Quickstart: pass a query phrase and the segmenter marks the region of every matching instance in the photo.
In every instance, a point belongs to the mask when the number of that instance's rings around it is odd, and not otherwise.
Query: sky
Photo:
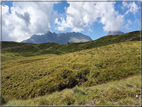
[[[125,33],[133,31],[136,31],[141,29],[140,22],[140,16],[141,10],[140,3],[138,2],[71,2],[65,1],[63,2],[3,2],[2,5],[2,41],[13,41],[20,42],[31,37],[32,35],[37,34],[43,34],[48,32],[49,31],[58,33],[75,32],[79,32],[89,36],[94,40],[99,38],[108,34],[109,31],[121,31]]]

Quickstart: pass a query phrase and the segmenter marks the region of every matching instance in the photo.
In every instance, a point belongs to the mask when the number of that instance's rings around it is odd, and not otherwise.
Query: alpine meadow
[[[140,21],[140,3],[138,2],[80,2],[58,1],[57,3],[51,2],[3,2],[2,7],[2,28],[1,53],[1,97],[0,99],[3,106],[40,106],[44,105],[57,106],[66,106],[70,105],[75,106],[107,106],[105,105],[114,106],[140,106],[141,104],[141,36],[141,30],[139,25]]]
[[[129,105],[131,104],[138,105],[140,104],[140,31],[136,31],[121,35],[112,35],[106,36],[94,41],[83,43],[74,43],[70,44],[62,45],[56,43],[36,44],[31,44],[11,42],[2,42],[2,95],[3,101],[8,105],[67,105],[90,105],[94,104],[99,105],[110,105],[108,104],[116,105],[120,104]],[[138,97],[135,96],[138,95]]]

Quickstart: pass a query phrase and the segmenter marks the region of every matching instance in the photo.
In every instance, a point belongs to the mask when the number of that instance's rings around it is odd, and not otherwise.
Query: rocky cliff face
[[[47,34],[40,35],[36,34],[32,36],[32,37],[26,40],[22,41],[22,43],[33,43],[37,44],[42,43],[49,43],[53,42],[61,44],[73,43],[77,43],[84,42],[92,41],[92,40],[89,36],[79,33],[72,32],[68,33],[60,33],[58,34],[50,32],[45,33]]]

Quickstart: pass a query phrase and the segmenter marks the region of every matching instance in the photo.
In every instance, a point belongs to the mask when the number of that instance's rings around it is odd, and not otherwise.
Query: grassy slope
[[[72,88],[76,86],[83,87],[93,86],[111,81],[121,79],[133,75],[140,73],[140,65],[139,67],[140,59],[140,51],[139,32],[132,32],[125,35],[106,36],[95,41],[84,43],[79,43],[63,45],[58,44],[54,43],[42,44],[25,44],[13,43],[13,41],[11,46],[11,43],[3,42],[2,45],[2,89],[2,93],[4,100],[8,101],[14,99],[25,99],[32,98],[40,96],[47,94],[47,95],[52,93],[56,91],[60,91],[66,88]],[[69,54],[63,54],[67,52]]]
[[[45,55],[36,57],[32,57],[14,60],[12,60],[8,62],[6,61],[2,62],[2,89],[3,89],[2,93],[4,98],[7,99],[24,99],[37,97],[42,95],[49,94],[55,91],[59,91],[65,88],[71,88],[77,85],[80,86],[91,86],[107,82],[108,81],[124,78],[131,75],[138,74],[140,73],[139,69],[140,55],[140,42],[136,41],[137,42],[127,42],[115,44],[110,45],[81,51],[62,55]]]
[[[115,43],[123,42],[128,41],[139,41],[140,39],[140,31],[134,31],[136,32],[132,32],[121,35],[111,35],[105,36],[94,41],[89,42],[85,43],[74,43],[63,45],[55,43],[51,43],[35,44],[27,44],[23,43],[7,42],[2,42],[2,51],[3,53],[8,52],[13,52],[17,54],[15,55],[30,56],[45,54],[61,54],[73,52],[86,49],[90,49],[93,48],[107,45]],[[5,59],[5,57],[4,56],[3,60],[7,60],[9,59]]]
[[[66,89],[62,91],[58,92],[55,92],[49,95],[44,96],[32,99],[26,100],[17,100],[9,101],[6,105],[12,106],[13,105],[53,105],[140,105],[140,80],[140,75],[135,75],[137,76],[133,76],[126,79],[118,80],[112,82],[108,82],[104,84],[99,85],[90,87],[76,87],[72,89]]]

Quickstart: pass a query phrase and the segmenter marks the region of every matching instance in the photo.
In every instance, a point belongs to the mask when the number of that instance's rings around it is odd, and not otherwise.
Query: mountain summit
[[[110,31],[109,30],[108,35],[117,35],[124,34],[124,32],[118,31]]]
[[[44,34],[34,34],[33,36],[26,40],[22,41],[22,43],[33,43],[37,44],[44,43],[49,43],[53,42],[61,44],[73,43],[77,43],[84,42],[92,41],[92,40],[89,36],[79,33],[72,32],[68,33],[58,33],[60,34],[53,33],[49,31],[50,32],[48,32]]]

